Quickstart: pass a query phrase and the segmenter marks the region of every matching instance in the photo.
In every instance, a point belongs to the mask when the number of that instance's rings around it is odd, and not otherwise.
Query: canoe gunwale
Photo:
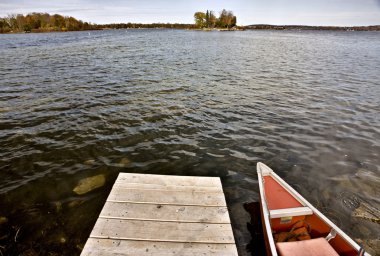
[[[259,186],[260,196],[263,216],[264,220],[265,232],[267,234],[272,234],[271,226],[269,218],[269,212],[268,207],[266,203],[266,200],[264,191],[264,187],[263,183],[264,183],[263,177],[263,173],[261,169],[259,167],[260,161],[257,165],[257,170]],[[278,256],[277,252],[273,237],[272,235],[268,235],[264,238],[268,241],[272,256]]]
[[[267,234],[272,234],[272,232],[270,222],[270,217],[268,209],[267,202],[265,197],[264,184],[264,180],[263,176],[270,176],[277,182],[298,201],[304,206],[310,208],[314,214],[329,226],[336,231],[338,235],[350,245],[357,251],[360,251],[360,246],[343,231],[325,216],[301,195],[288,184],[271,169],[271,168],[260,162],[257,162],[257,170],[260,189],[260,197],[261,197],[264,215],[264,220]],[[272,235],[267,235],[269,242],[271,247],[272,255],[278,255],[276,249],[274,241]],[[366,256],[370,256],[370,254],[365,253]]]

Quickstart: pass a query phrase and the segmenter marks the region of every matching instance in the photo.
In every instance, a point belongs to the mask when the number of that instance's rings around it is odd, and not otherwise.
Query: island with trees
[[[219,18],[215,16],[215,12],[207,10],[206,13],[202,12],[195,12],[194,17],[196,28],[208,30],[212,29],[233,30],[237,30],[236,26],[237,20],[236,16],[234,15],[232,11],[228,11],[224,9],[220,12]]]

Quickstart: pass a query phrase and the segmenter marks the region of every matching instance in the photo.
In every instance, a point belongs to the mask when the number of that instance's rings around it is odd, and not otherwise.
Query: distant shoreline
[[[341,31],[380,31],[380,25],[362,26],[320,26],[298,25],[280,25],[260,24],[256,24],[254,25],[242,26],[247,30],[320,30]]]
[[[70,30],[63,31],[61,30],[51,30],[33,29],[30,31],[18,31],[0,32],[0,34],[13,34],[36,33],[51,33],[56,32],[61,33],[77,31],[96,31],[107,30],[126,29],[130,30],[149,29],[162,29],[169,30],[167,29],[180,30],[205,31],[205,32],[212,31],[236,31],[259,30],[273,30],[277,31],[281,30],[300,31],[380,31],[380,25],[364,26],[352,26],[348,27],[334,26],[319,26],[297,25],[280,25],[258,24],[251,25],[245,26],[237,26],[229,29],[225,28],[202,28],[204,29],[195,28],[193,24],[168,24],[170,23],[162,24],[158,23],[150,24],[134,24],[129,23],[125,24],[115,24],[93,25],[92,29]]]
[[[80,30],[60,31],[50,30],[46,31],[40,30],[24,32],[20,31],[13,31],[0,33],[1,34],[22,34],[31,33],[35,34],[40,33],[64,33],[68,32],[91,31],[114,30],[122,29],[135,30],[149,29],[152,30],[156,29],[171,30],[186,30],[207,32],[210,31],[239,31],[260,30],[264,30],[283,31],[287,30],[292,31],[380,31],[380,25],[376,26],[358,26],[352,27],[318,26],[313,26],[291,25],[287,25],[283,26],[277,25],[251,25],[247,26],[240,26],[235,28],[229,29],[203,29],[193,28],[163,27],[139,27],[117,28],[112,28],[106,27],[100,28],[96,28],[85,30]]]
[[[194,13],[195,24],[177,23],[152,23],[148,24],[140,23],[124,23],[96,24],[82,21],[70,16],[63,16],[59,14],[39,13],[30,13],[26,15],[18,14],[10,14],[6,17],[0,17],[0,33],[6,34],[25,33],[42,33],[57,32],[80,31],[102,30],[113,29],[178,29],[208,31],[231,31],[254,30],[319,30],[342,31],[380,31],[380,25],[360,26],[320,26],[298,25],[284,25],[256,24],[241,26],[236,25],[236,16],[234,16],[232,11],[226,11],[224,8],[218,19],[211,10],[205,13],[199,12]]]

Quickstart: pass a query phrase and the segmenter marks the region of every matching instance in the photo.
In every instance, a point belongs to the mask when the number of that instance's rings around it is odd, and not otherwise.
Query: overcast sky
[[[193,14],[197,11],[215,10],[218,14],[223,8],[233,11],[237,17],[239,25],[262,24],[275,24],[330,25],[346,26],[357,25],[380,25],[380,0],[255,0],[132,0],[62,0],[58,1],[52,0],[0,0],[0,18],[10,14],[26,14],[32,12],[46,12],[52,14],[58,13],[67,16],[72,16],[81,20],[100,24],[105,23],[132,22],[151,23],[155,22],[186,23],[193,23]]]

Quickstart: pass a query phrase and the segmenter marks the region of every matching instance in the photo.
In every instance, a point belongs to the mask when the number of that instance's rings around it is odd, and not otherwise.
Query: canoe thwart
[[[270,210],[269,214],[271,219],[275,218],[290,217],[297,216],[312,215],[313,213],[313,211],[308,207],[297,207],[295,208],[289,208],[273,210]]]

